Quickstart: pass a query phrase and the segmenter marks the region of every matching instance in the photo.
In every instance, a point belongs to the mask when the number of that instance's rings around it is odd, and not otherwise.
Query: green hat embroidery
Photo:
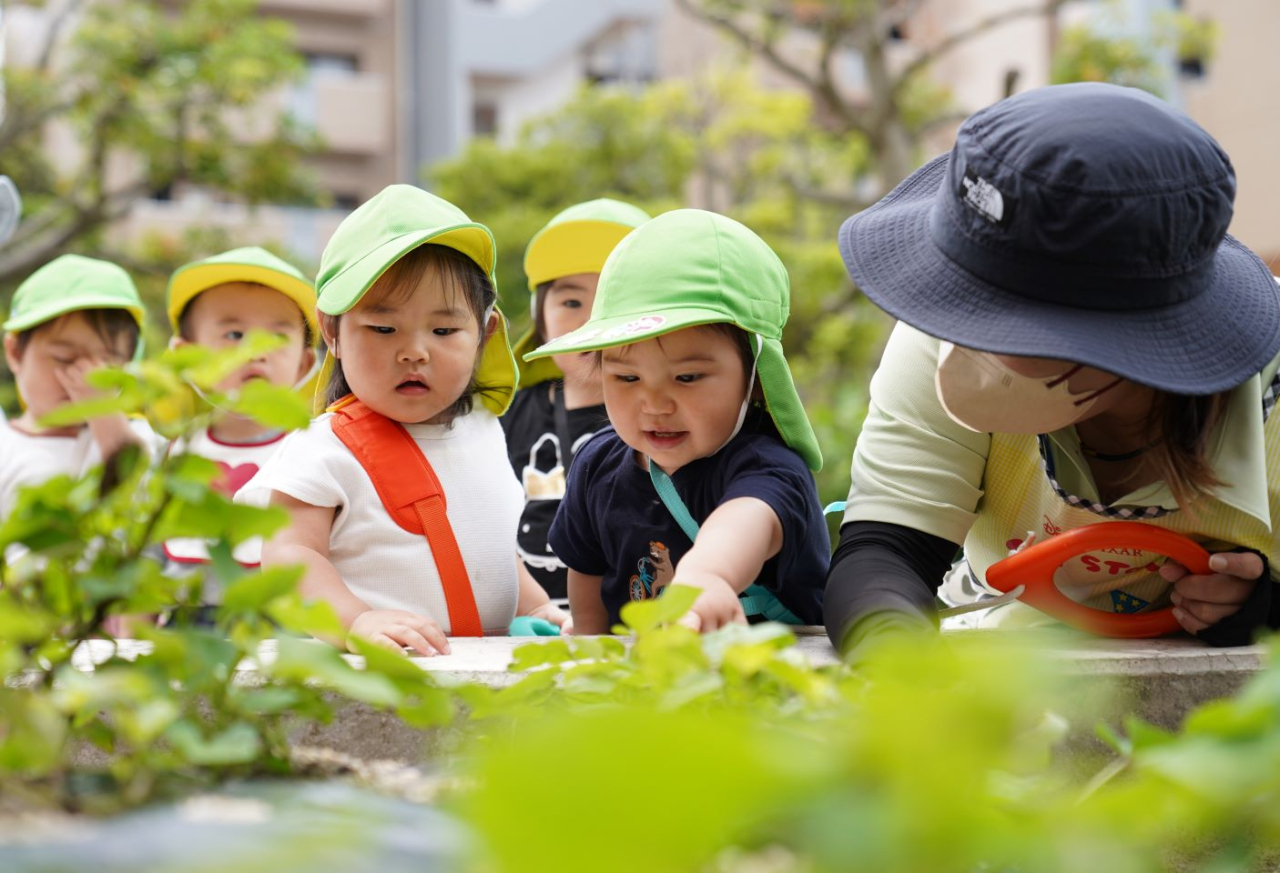
[[[530,318],[537,309],[537,286],[562,277],[584,273],[599,273],[611,252],[629,232],[651,218],[646,211],[627,203],[605,197],[571,206],[557,214],[535,235],[526,248],[524,266],[530,290]],[[514,350],[520,373],[520,383],[525,387],[564,377],[550,357],[526,363],[523,357],[537,346],[536,328],[533,324],[515,343]]]
[[[126,309],[139,324],[139,338],[135,352],[135,359],[140,358],[143,346],[142,334],[145,324],[145,310],[133,281],[127,272],[116,264],[75,254],[65,254],[37,270],[20,285],[13,296],[8,320],[1,326],[5,332],[21,332],[35,327],[69,312],[92,309]]]
[[[822,467],[821,451],[793,383],[780,342],[789,311],[789,277],[780,259],[754,232],[730,218],[702,210],[684,209],[662,214],[633,231],[614,250],[603,269],[590,320],[581,328],[544,345],[525,356],[529,360],[560,353],[590,351],[637,342],[701,324],[730,323],[760,338],[757,374],[768,409],[784,441],[816,472]]]
[[[455,205],[412,185],[396,184],[384,189],[345,218],[334,233],[322,255],[317,284],[317,308],[328,315],[339,315],[350,310],[389,267],[415,248],[428,243],[447,246],[460,252],[480,266],[495,285],[496,242],[488,228],[471,220]],[[519,378],[508,339],[505,315],[499,313],[499,329],[485,346],[478,373],[478,381],[497,390],[481,395],[482,402],[498,416],[508,409]],[[327,380],[322,372],[320,386]],[[326,369],[332,366],[326,355]]]

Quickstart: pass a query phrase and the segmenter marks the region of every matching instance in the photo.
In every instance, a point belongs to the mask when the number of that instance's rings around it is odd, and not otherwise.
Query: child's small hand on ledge
[[[349,628],[349,636],[357,636],[376,644],[402,653],[406,647],[425,657],[450,653],[450,647],[445,634],[433,620],[427,617],[403,610],[377,610],[371,609],[357,615]]]

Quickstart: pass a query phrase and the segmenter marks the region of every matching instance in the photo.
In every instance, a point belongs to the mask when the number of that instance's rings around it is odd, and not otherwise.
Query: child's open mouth
[[[653,448],[660,450],[668,450],[677,446],[688,437],[688,431],[644,431],[645,438]]]
[[[429,387],[425,383],[420,380],[414,379],[408,379],[398,384],[396,388],[396,392],[403,395],[418,396],[425,394],[429,391]]]

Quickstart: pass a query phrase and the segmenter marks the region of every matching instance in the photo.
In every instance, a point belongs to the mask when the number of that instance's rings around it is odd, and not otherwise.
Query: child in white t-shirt
[[[166,306],[175,346],[193,342],[219,351],[236,347],[251,331],[269,332],[285,338],[286,344],[240,367],[217,387],[221,391],[235,391],[256,378],[284,387],[300,384],[315,364],[314,342],[319,333],[315,312],[316,295],[313,284],[296,268],[262,248],[245,246],[179,267],[171,278],[167,290]],[[251,418],[219,411],[207,427],[171,448],[214,461],[222,471],[214,486],[231,498],[279,449],[286,432],[263,425]],[[174,538],[163,544],[170,574],[209,561],[205,540],[198,538]],[[257,537],[238,544],[234,557],[245,567],[255,567],[260,563],[261,541]],[[207,589],[204,594],[206,603],[218,602],[218,591]]]
[[[515,540],[524,494],[506,461],[505,440],[496,416],[508,407],[517,377],[493,281],[496,247],[491,233],[451,204],[412,186],[392,185],[359,208],[341,224],[324,251],[317,286],[321,329],[330,353],[325,364],[329,410],[304,431],[292,434],[237,499],[283,506],[291,512],[291,526],[263,547],[263,565],[305,565],[302,592],[332,604],[348,633],[397,649],[407,646],[426,656],[450,651],[446,635],[503,634],[517,613],[562,622],[564,617],[536,584],[522,586],[517,577]],[[438,481],[438,495],[429,497],[431,479]]]
[[[130,276],[118,265],[77,255],[63,255],[36,271],[15,292],[9,317],[3,324],[5,357],[24,407],[18,418],[0,422],[0,520],[12,511],[20,487],[38,485],[59,474],[80,476],[127,445],[138,445],[149,451],[156,438],[145,422],[116,414],[97,417],[84,424],[48,428],[39,423],[43,417],[64,404],[91,399],[96,393],[85,377],[97,367],[125,364],[141,352],[144,308]]]

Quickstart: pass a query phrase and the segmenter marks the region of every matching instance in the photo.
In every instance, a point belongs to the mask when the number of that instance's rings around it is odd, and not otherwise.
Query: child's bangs
[[[366,295],[370,302],[395,304],[404,302],[426,283],[438,284],[443,290],[446,301],[450,307],[462,304],[472,312],[478,323],[496,296],[490,281],[478,265],[456,250],[442,245],[427,243],[407,253],[388,268],[375,282]]]

